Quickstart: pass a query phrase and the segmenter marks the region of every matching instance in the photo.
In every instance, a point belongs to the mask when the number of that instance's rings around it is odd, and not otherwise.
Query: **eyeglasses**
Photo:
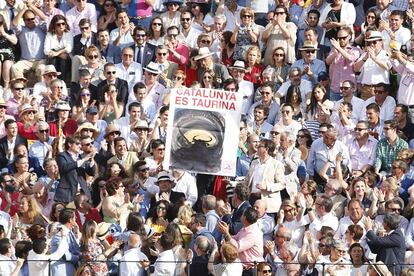
[[[244,14],[246,15],[242,15],[242,18],[252,18],[252,16],[250,15]]]
[[[45,129],[41,130],[38,130],[39,133],[48,133],[49,131],[49,129]]]
[[[111,74],[115,75],[116,73],[116,71],[106,71],[106,74],[111,75]]]
[[[158,53],[157,54],[157,55],[162,56],[166,56],[167,54],[167,52],[160,52]]]
[[[83,30],[87,30],[91,27],[87,26],[89,27],[80,27],[81,32]]]
[[[177,34],[168,34],[168,37],[173,38],[177,37],[179,35]]]
[[[93,142],[89,142],[89,143],[82,144],[82,146],[89,146],[93,145]]]
[[[354,128],[354,131],[358,131],[359,132],[360,131],[367,130],[367,128]]]
[[[348,38],[348,36],[343,36],[345,37],[337,37],[338,40],[344,40]]]
[[[17,91],[21,91],[24,90],[24,87],[14,87],[13,89]]]
[[[157,26],[162,26],[162,23],[154,23],[156,22],[152,23],[152,25]]]
[[[204,44],[209,44],[212,42],[209,40],[201,40],[200,42]]]
[[[135,37],[144,37],[147,35],[145,34],[135,34]]]
[[[88,58],[91,59],[97,59],[98,57],[98,55],[89,55]]]
[[[273,135],[279,135],[279,133],[275,131],[270,131],[270,134]]]
[[[340,90],[348,90],[352,87],[342,87],[344,86],[340,87]]]
[[[184,22],[191,21],[191,18],[181,18],[181,21],[186,21]]]
[[[317,51],[315,50],[306,50],[305,53],[308,54],[313,54]]]
[[[67,24],[64,22],[60,22],[55,24],[57,26],[64,26]]]

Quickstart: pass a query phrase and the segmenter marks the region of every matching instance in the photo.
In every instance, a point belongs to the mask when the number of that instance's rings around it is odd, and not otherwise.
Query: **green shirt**
[[[380,171],[384,171],[388,174],[391,173],[392,164],[401,150],[409,147],[407,142],[399,137],[397,139],[394,145],[391,145],[386,138],[380,140],[377,145],[376,151],[375,168]]]

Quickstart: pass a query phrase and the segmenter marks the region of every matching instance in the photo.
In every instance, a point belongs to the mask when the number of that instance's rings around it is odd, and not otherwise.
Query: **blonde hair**
[[[28,209],[27,215],[29,219],[29,223],[32,224],[33,224],[37,216],[41,215],[41,210],[36,200],[33,196],[26,195],[22,195],[19,200],[19,204],[23,199],[26,199],[28,203]],[[19,213],[20,215],[20,212]]]
[[[248,56],[251,51],[256,51],[257,55],[257,57],[256,64],[260,64],[261,62],[261,52],[259,48],[255,45],[251,46],[247,49],[247,50],[245,54],[245,61],[248,62]]]
[[[178,220],[178,224],[182,225],[186,225],[186,226],[190,224],[192,219],[193,211],[191,207],[187,205],[182,205],[179,209],[177,216]]]
[[[400,187],[396,178],[392,177],[388,177],[389,178],[385,178],[387,179],[383,181],[383,185],[386,184],[390,185],[389,186],[389,188],[392,194],[396,195],[399,190]]]

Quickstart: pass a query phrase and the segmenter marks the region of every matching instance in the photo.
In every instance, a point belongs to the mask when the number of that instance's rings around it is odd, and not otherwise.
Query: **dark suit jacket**
[[[56,190],[55,195],[55,201],[67,203],[73,201],[75,196],[77,192],[78,184],[79,183],[81,188],[86,196],[91,200],[91,193],[87,185],[85,178],[85,173],[89,175],[95,175],[96,166],[94,164],[91,168],[89,162],[84,162],[81,167],[78,167],[77,162],[73,160],[69,153],[66,151],[57,155],[56,159],[60,172],[61,177],[60,182]]]
[[[0,140],[0,168],[6,167],[8,165],[9,161],[13,161],[12,160],[8,160],[7,156],[9,149],[8,150],[7,136],[6,136],[1,139]],[[16,138],[15,145],[16,146],[22,144],[26,145],[26,147],[28,146],[27,141],[27,140],[18,134]],[[15,149],[10,149],[13,150]]]
[[[373,253],[377,254],[376,260],[384,262],[388,267],[389,271],[395,275],[400,275],[401,269],[401,265],[398,264],[404,264],[405,248],[405,239],[400,229],[397,229],[389,235],[382,237],[377,236],[372,230],[368,231],[366,235],[367,239],[367,243],[370,249]],[[396,264],[394,272],[393,262]]]
[[[70,104],[71,106],[75,106],[78,102],[80,99],[80,93],[81,87],[79,83],[72,83],[71,87],[70,96]],[[96,106],[98,106],[98,102],[97,100],[98,94],[98,88],[92,84],[90,84],[88,88],[91,94],[91,100],[96,100],[97,102],[97,103]]]
[[[156,46],[153,45],[148,43],[145,43],[144,50],[143,59],[141,64],[142,68],[146,67],[150,62],[155,60],[155,54]],[[132,47],[134,47],[134,61],[137,62],[137,61],[135,58],[135,51],[137,51],[136,44]]]
[[[231,235],[234,235],[238,233],[243,226],[241,219],[242,215],[247,208],[251,206],[248,200],[240,204],[239,208],[234,211],[232,215],[228,215],[224,216],[222,220],[226,222],[229,226],[229,231]]]
[[[118,78],[117,78],[115,82],[115,85],[118,91],[117,100],[117,102],[123,103],[125,105],[127,104],[128,98],[128,84],[125,80]],[[98,84],[98,97],[97,95],[98,101],[96,102],[100,103],[103,99],[103,89],[107,82],[105,79]],[[125,114],[125,109],[124,112]]]
[[[81,34],[79,34],[74,37],[73,50],[72,54],[75,55],[84,55],[85,49],[86,51],[87,46],[81,43]],[[91,45],[95,45],[96,47],[97,43],[96,34],[93,32],[92,31],[91,40]]]

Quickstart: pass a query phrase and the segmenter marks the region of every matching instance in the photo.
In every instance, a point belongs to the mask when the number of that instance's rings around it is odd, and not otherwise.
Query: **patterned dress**
[[[85,262],[90,262],[89,265],[92,269],[94,273],[93,275],[96,276],[101,276],[108,275],[108,268],[106,263],[104,262],[99,262],[99,260],[101,260],[106,259],[103,254],[105,250],[103,246],[98,239],[94,241],[89,241],[87,251],[83,251],[82,254],[82,261]]]

